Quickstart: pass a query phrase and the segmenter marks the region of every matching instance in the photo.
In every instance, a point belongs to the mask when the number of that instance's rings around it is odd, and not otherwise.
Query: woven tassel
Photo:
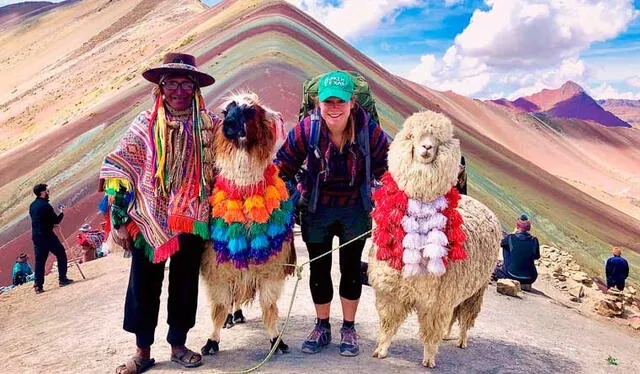
[[[419,249],[405,249],[403,253],[403,261],[405,265],[408,264],[418,264],[420,263],[422,259],[422,255]]]
[[[225,192],[225,191],[220,190],[215,193],[210,200],[211,205],[214,206],[222,202],[228,198],[226,193]]]
[[[247,250],[247,242],[245,238],[241,236],[241,237],[236,238],[234,239],[230,239],[228,246],[230,253],[232,259],[238,259],[243,256],[240,255]]]
[[[420,232],[425,234],[429,232],[434,229],[442,230],[446,227],[447,219],[442,213],[436,213],[428,218],[419,220],[420,226]]]
[[[168,220],[168,228],[174,233],[192,233],[194,225],[194,220],[190,218],[177,216],[170,216]]]
[[[251,240],[250,245],[251,249],[262,249],[267,248],[269,247],[269,243],[268,239],[266,235],[259,235],[257,236]]]
[[[104,215],[106,215],[109,209],[109,204],[108,197],[106,194],[100,201],[98,207],[99,211]]]
[[[427,244],[426,241],[426,236],[421,234],[415,233],[407,233],[404,237],[402,242],[402,246],[405,248],[410,248],[414,249],[420,248]]]
[[[255,222],[260,223],[264,223],[268,222],[270,217],[268,212],[266,208],[264,207],[256,207],[252,209],[250,210],[252,211],[247,212],[247,218]]]
[[[466,259],[468,256],[462,244],[456,244],[455,246],[454,244],[448,254],[448,258],[452,261],[458,261]]]
[[[423,274],[423,270],[420,264],[405,264],[402,270],[403,277],[407,278],[408,277],[415,276]]]
[[[192,233],[199,236],[204,240],[208,240],[210,239],[210,235],[207,223],[199,221],[194,221]]]
[[[446,248],[438,245],[436,244],[428,244],[422,248],[422,251],[423,257],[431,259],[447,256],[448,252]]]
[[[165,261],[171,256],[180,250],[179,245],[178,236],[175,236],[166,243],[156,249],[154,253],[154,257],[153,262],[158,263]]]
[[[430,231],[427,235],[426,239],[427,243],[434,244],[436,244],[442,247],[446,247],[449,243],[447,237],[445,233],[439,230],[434,229]]]
[[[253,223],[250,228],[249,231],[249,237],[254,238],[261,235],[265,235],[267,233],[268,225],[269,224],[265,224]]]
[[[282,234],[286,231],[286,227],[283,225],[275,224],[273,223],[269,223],[267,231],[267,235],[272,238],[278,235]]]
[[[416,233],[420,232],[420,226],[418,222],[415,218],[408,216],[404,216],[402,219],[401,224],[405,232],[410,233]]]
[[[245,237],[246,231],[243,225],[239,223],[234,223],[229,226],[228,233],[230,239],[236,239],[241,237]]]
[[[427,266],[427,271],[432,274],[438,276],[439,276],[443,275],[446,271],[446,270],[445,266],[441,257],[437,257],[439,258],[430,258],[428,263]]]

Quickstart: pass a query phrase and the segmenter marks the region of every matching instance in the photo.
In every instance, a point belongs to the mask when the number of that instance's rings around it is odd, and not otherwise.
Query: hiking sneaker
[[[311,354],[318,353],[322,347],[327,346],[331,340],[331,336],[330,327],[325,327],[317,323],[305,342],[303,343],[302,348],[302,352]]]
[[[339,349],[341,355],[350,357],[357,356],[359,353],[358,336],[354,327],[344,327],[344,325],[341,329],[341,341]]]
[[[62,287],[63,287],[70,284],[74,282],[72,279],[67,278],[63,280],[60,280],[59,282],[59,286]]]

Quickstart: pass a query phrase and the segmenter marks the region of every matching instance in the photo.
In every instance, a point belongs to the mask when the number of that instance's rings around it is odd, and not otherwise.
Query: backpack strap
[[[371,197],[372,193],[371,156],[370,136],[369,127],[373,118],[365,112],[365,122],[357,136],[358,145],[364,157],[365,165],[365,176],[364,181],[361,187],[361,196],[364,208],[368,212],[372,210],[372,202]]]
[[[318,147],[320,132],[320,123],[321,119],[320,112],[320,108],[315,108],[310,115],[310,127],[309,146],[307,156],[307,165],[310,165],[311,158],[314,157],[322,162],[322,156]],[[314,176],[312,175],[313,187],[311,191],[309,203],[307,208],[310,213],[314,213],[316,209],[319,195],[319,188],[320,174]]]

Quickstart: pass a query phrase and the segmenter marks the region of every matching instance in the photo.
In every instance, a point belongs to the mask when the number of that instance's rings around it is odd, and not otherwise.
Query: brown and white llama
[[[272,162],[283,124],[280,114],[262,106],[256,94],[245,93],[235,95],[223,104],[224,121],[217,131],[214,140],[216,154],[215,163],[217,174],[214,190],[210,199],[212,210],[211,239],[202,257],[201,272],[207,286],[213,325],[212,334],[201,350],[203,354],[213,354],[219,350],[221,328],[232,305],[241,306],[253,301],[258,295],[262,313],[262,318],[273,348],[278,334],[277,326],[278,314],[277,302],[282,292],[286,276],[293,272],[293,267],[283,265],[295,263],[295,252],[292,239],[293,211],[284,182],[279,178],[277,169]],[[277,348],[284,353],[288,352],[288,347],[282,340]]]
[[[453,138],[453,127],[450,120],[443,114],[426,111],[417,113],[408,118],[390,146],[388,155],[389,171],[382,179],[383,185],[374,195],[376,207],[372,214],[376,224],[373,239],[374,243],[369,255],[369,280],[376,293],[376,306],[380,320],[380,331],[373,357],[386,358],[392,337],[411,311],[418,312],[419,335],[424,347],[422,365],[434,368],[438,345],[456,319],[459,323],[460,331],[458,346],[464,349],[467,345],[467,331],[473,325],[482,305],[482,299],[498,255],[501,227],[497,218],[486,206],[471,197],[459,195],[453,187],[456,181],[460,156],[459,140]]]

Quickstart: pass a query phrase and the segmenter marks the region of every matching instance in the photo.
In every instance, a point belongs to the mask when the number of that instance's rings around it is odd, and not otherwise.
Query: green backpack
[[[379,119],[375,104],[375,101],[370,90],[369,85],[363,76],[356,72],[350,71],[346,71],[352,78],[355,84],[355,93],[358,103],[365,109],[372,119],[379,123]],[[314,97],[315,99],[318,95],[318,83],[320,79],[324,74],[322,74],[307,80],[303,83],[303,91],[302,102],[300,108],[298,121],[300,121],[310,113],[315,107]]]

